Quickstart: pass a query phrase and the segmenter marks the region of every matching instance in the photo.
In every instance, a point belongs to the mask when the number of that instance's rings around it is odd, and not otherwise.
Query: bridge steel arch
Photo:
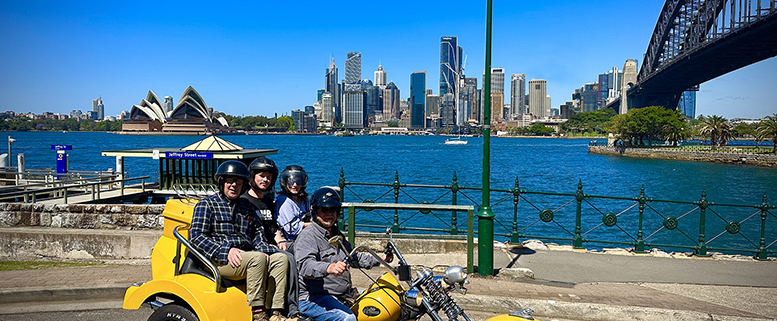
[[[732,71],[777,55],[777,9],[774,0],[666,0],[653,32],[636,81],[627,91],[628,109],[657,105],[672,109],[676,107],[682,92],[707,81]],[[619,99],[607,106],[619,110],[621,103]]]

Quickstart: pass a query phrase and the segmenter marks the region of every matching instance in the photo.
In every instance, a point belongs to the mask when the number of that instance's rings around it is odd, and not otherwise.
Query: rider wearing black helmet
[[[337,218],[342,205],[339,195],[333,188],[323,187],[313,193],[310,202],[313,208],[312,219],[317,224],[311,224],[302,230],[294,244],[294,251],[299,273],[300,300],[299,305],[301,312],[316,321],[333,320],[356,321],[355,315],[341,302],[352,298],[352,285],[348,266],[370,268],[379,264],[377,259],[366,253],[357,252],[349,259],[344,251],[351,251],[351,245],[343,238],[342,243],[345,248],[329,244],[328,239],[335,236],[344,237],[337,227]],[[383,259],[390,263],[393,258],[389,255],[384,255]]]
[[[302,166],[296,165],[288,165],[280,174],[279,180],[282,191],[278,197],[276,203],[276,207],[277,219],[287,239],[293,241],[302,230],[305,225],[303,221],[304,216],[310,211],[310,207],[307,198],[306,188],[308,177]]]
[[[256,215],[261,221],[265,231],[265,235],[272,236],[271,243],[279,248],[281,253],[285,254],[289,263],[289,271],[288,280],[297,280],[297,274],[296,266],[293,255],[289,251],[288,243],[281,234],[279,226],[273,214],[274,204],[273,200],[274,196],[273,191],[278,175],[278,170],[274,161],[264,156],[259,156],[249,165],[251,189],[242,195],[242,198],[246,199],[255,207]],[[298,304],[298,290],[296,282],[288,282],[287,301],[288,316],[295,316],[299,315]]]
[[[287,273],[289,265],[286,255],[279,253],[277,248],[268,244],[264,231],[250,203],[240,198],[241,193],[248,187],[249,173],[248,169],[242,162],[231,160],[223,163],[219,166],[214,177],[218,187],[219,193],[204,198],[195,205],[190,232],[190,242],[216,264],[220,275],[230,279],[246,279],[246,288],[247,304],[252,307],[253,319],[267,321],[272,310],[274,319],[281,321],[286,320],[278,315],[284,307],[284,296],[287,283]],[[266,298],[270,305],[265,306]]]

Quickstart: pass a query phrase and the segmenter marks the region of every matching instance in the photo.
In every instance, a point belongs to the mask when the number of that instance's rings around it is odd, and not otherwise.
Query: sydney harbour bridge
[[[623,98],[615,100],[607,106],[618,111],[649,106],[662,106],[675,109],[683,92],[724,74],[777,55],[777,10],[774,0],[667,0],[663,7],[649,42],[636,82],[628,83],[627,100],[623,102]]]

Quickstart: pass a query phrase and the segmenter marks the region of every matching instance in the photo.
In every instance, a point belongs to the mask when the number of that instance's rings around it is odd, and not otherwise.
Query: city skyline
[[[192,85],[208,97],[208,106],[231,115],[281,115],[313,104],[318,89],[325,87],[323,75],[332,58],[340,71],[336,84],[343,80],[347,52],[361,52],[361,79],[371,79],[380,64],[387,75],[386,83],[394,82],[405,100],[410,97],[410,76],[413,71],[427,71],[426,87],[439,96],[440,37],[454,36],[467,61],[462,67],[467,78],[481,78],[484,68],[485,2],[451,2],[458,10],[453,15],[427,15],[419,22],[400,0],[395,8],[366,3],[358,9],[344,7],[336,10],[349,18],[349,26],[320,13],[330,11],[326,3],[310,2],[295,6],[267,4],[231,4],[219,6],[177,3],[152,5],[151,15],[146,5],[91,2],[68,4],[38,2],[8,3],[0,11],[1,40],[11,45],[0,49],[2,74],[0,78],[0,108],[20,113],[65,112],[90,109],[89,101],[101,96],[107,116],[128,110],[151,88],[161,96],[176,97],[180,89]],[[570,100],[573,92],[614,67],[621,68],[627,58],[641,61],[663,1],[648,1],[637,3],[580,3],[573,1],[533,4],[496,1],[494,7],[493,68],[503,68],[506,75],[525,74],[526,80],[545,78],[553,109]],[[726,117],[757,118],[777,112],[769,95],[776,84],[777,60],[772,58],[701,84],[697,97],[696,114],[717,114]],[[414,11],[436,12],[438,2],[413,2]],[[378,12],[393,20],[377,24],[367,12]],[[296,17],[290,20],[278,16],[279,11]],[[504,88],[506,105],[510,103],[508,88]]]

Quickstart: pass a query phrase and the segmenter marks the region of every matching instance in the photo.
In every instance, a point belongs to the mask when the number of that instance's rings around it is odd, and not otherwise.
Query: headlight
[[[467,279],[467,275],[466,271],[463,267],[459,266],[450,266],[445,270],[443,280],[449,285],[453,285],[457,283],[463,283]]]

